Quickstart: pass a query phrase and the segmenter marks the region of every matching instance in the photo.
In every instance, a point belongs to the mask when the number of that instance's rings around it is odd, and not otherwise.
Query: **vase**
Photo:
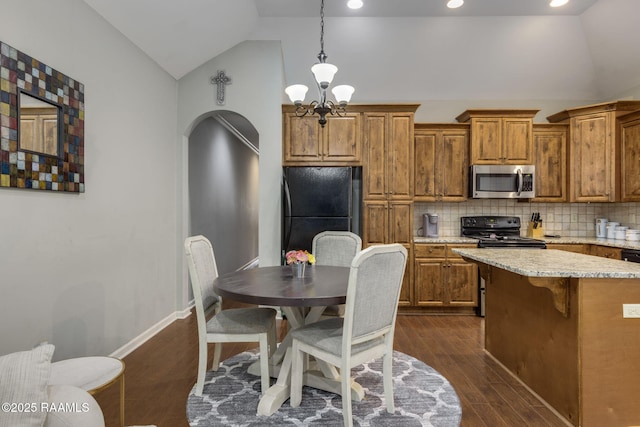
[[[300,278],[304,277],[305,270],[306,266],[306,263],[294,263],[292,264],[291,265],[292,273],[294,278]]]

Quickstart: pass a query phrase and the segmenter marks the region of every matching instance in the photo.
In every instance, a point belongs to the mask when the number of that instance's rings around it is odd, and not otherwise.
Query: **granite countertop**
[[[495,249],[485,248],[459,248],[452,251],[468,259],[473,260],[529,277],[563,277],[586,278],[629,278],[640,279],[640,263],[633,263],[564,251],[550,249],[546,250],[516,248],[512,249],[502,248]]]
[[[573,237],[566,237],[552,238],[546,237],[540,240],[543,240],[548,244],[592,244],[619,248],[640,250],[640,242],[613,239],[609,239],[590,237],[583,238]],[[445,236],[434,238],[430,238],[419,236],[414,236],[413,241],[415,243],[435,244],[442,243],[460,244],[469,243],[476,243],[477,240],[459,236]]]

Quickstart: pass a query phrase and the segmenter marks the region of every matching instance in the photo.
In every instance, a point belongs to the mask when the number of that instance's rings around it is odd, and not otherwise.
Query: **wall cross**
[[[226,75],[224,70],[218,70],[217,75],[212,77],[211,78],[211,83],[217,85],[216,101],[218,105],[224,105],[225,101],[225,86],[230,85],[232,81],[230,77]]]

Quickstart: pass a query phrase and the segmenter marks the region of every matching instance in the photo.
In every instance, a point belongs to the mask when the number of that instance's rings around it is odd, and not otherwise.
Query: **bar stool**
[[[114,357],[100,356],[92,356],[88,357],[73,358],[52,363],[49,384],[60,384],[73,385],[83,389],[93,395],[109,387],[118,381],[120,382],[120,426],[124,427],[124,375],[125,365],[123,361]]]

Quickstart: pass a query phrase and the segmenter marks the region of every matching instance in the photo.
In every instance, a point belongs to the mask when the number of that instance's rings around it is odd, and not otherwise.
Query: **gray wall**
[[[54,358],[58,360],[71,357],[109,354],[154,327],[158,329],[176,318],[176,260],[185,257],[177,241],[176,188],[177,82],[81,0],[37,1],[3,0],[1,4],[3,20],[0,30],[0,40],[85,84],[85,164],[86,192],[82,194],[60,194],[52,192],[0,188],[0,355],[28,349],[40,341],[48,341],[56,346]],[[72,20],[73,25],[59,25]]]
[[[218,268],[220,274],[234,271],[258,257],[258,154],[247,146],[242,140],[214,119],[210,117],[199,123],[189,137],[189,189],[191,231],[193,235],[202,234],[212,242]]]

